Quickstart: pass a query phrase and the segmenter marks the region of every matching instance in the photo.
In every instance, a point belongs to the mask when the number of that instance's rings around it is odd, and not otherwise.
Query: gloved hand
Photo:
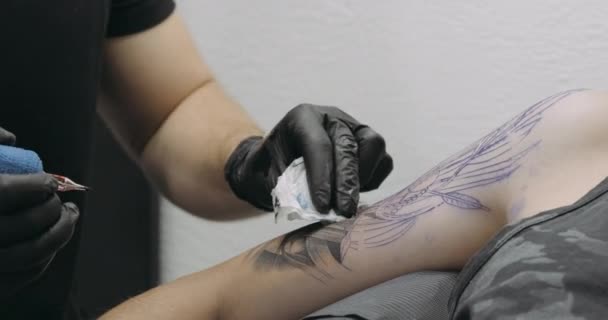
[[[79,213],[77,206],[70,203],[62,204],[56,193],[57,183],[50,175],[43,173],[15,175],[0,174],[0,304],[2,299],[9,297],[42,275],[56,254],[71,238]],[[15,136],[0,127],[0,144],[12,145],[15,140]]]
[[[15,137],[12,133],[7,131],[1,127],[0,128],[0,145],[10,145],[10,146],[14,145],[15,141]]]
[[[392,159],[386,152],[384,139],[376,132],[337,108],[303,104],[292,109],[276,126],[266,138],[258,137],[250,137],[239,144],[226,163],[225,176],[234,193],[240,198],[263,210],[272,211],[271,190],[275,187],[278,178],[292,161],[303,156],[306,168],[311,197],[317,210],[323,214],[334,208],[338,214],[349,217],[356,213],[360,191],[368,191],[378,188],[393,169]]]

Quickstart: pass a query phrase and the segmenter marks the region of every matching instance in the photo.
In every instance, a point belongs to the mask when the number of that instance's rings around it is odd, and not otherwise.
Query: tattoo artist
[[[253,209],[271,210],[270,192],[283,170],[296,158],[304,156],[312,199],[321,213],[333,209],[348,218],[355,213],[360,191],[376,189],[392,170],[392,158],[386,153],[384,139],[372,129],[335,107],[302,104],[292,109],[266,135],[242,108],[225,93],[199,55],[172,0],[140,0],[84,1],[66,0],[49,5],[38,2],[8,1],[0,11],[0,19],[16,27],[1,29],[0,35],[7,47],[0,51],[0,109],[0,144],[17,146],[38,152],[47,171],[63,174],[86,186],[92,140],[91,130],[96,109],[119,141],[161,192],[180,207],[205,218],[219,220],[236,219],[259,212]],[[80,223],[86,212],[82,195],[57,194],[57,184],[46,173],[25,175],[0,174],[0,319],[78,319],[79,311],[71,297],[75,263],[81,231]],[[107,102],[95,106],[98,86]]]

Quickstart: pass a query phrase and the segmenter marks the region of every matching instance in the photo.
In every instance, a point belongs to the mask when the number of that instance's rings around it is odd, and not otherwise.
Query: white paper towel
[[[285,218],[289,221],[296,220],[322,221],[337,222],[347,219],[335,213],[333,209],[326,214],[322,214],[316,211],[311,199],[306,175],[306,171],[303,158],[299,158],[294,160],[279,178],[275,187],[272,191],[273,204],[275,215],[275,224],[280,218]]]

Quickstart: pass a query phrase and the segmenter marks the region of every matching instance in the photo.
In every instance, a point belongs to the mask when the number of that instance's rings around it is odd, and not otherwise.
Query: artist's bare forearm
[[[251,208],[233,196],[222,176],[224,164],[233,148],[244,138],[250,135],[259,135],[261,131],[247,113],[223,91],[199,53],[183,21],[175,12],[163,22],[148,30],[128,36],[108,39],[105,43],[103,88],[105,103],[100,104],[99,112],[132,158],[142,165],[150,178],[165,195],[178,205],[189,211],[209,218],[228,219]]]
[[[147,144],[141,156],[143,166],[166,196],[189,211],[211,219],[228,219],[240,217],[248,212],[253,212],[250,206],[235,197],[224,178],[224,166],[231,152],[241,140],[249,136],[262,134],[260,129],[240,106],[224,93],[216,82],[208,82],[186,98],[166,120]]]

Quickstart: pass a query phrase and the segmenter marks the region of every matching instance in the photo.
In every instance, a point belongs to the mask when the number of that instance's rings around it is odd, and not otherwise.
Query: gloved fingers
[[[370,181],[368,182],[363,191],[369,191],[377,189],[386,178],[392,172],[393,168],[393,161],[391,155],[385,154],[373,173]]]
[[[352,217],[356,212],[359,199],[359,167],[358,148],[356,140],[349,126],[339,119],[330,119],[327,125],[328,133],[333,144],[334,160],[335,183],[333,194],[333,200],[337,213],[348,218]]]
[[[15,135],[8,131],[0,127],[0,145],[4,145],[13,146],[15,143],[16,139]]]
[[[61,201],[57,195],[53,195],[51,198],[39,205],[25,209],[23,211],[13,214],[0,216],[0,247],[2,247],[31,239],[47,230],[59,220],[62,209]]]
[[[384,173],[384,171],[376,172],[380,165],[387,157],[391,158],[386,152],[386,144],[384,138],[372,129],[366,126],[361,127],[355,131],[355,135],[359,148],[359,171],[360,175],[361,191],[369,191],[378,187],[380,183],[384,180],[390,171],[386,172],[386,175],[380,178],[379,173]],[[391,161],[391,171],[392,169],[392,159]],[[373,187],[376,183],[378,186]]]
[[[319,106],[318,108],[325,114],[331,118],[335,118],[339,119],[345,123],[354,133],[359,127],[364,126],[360,122],[344,111],[337,107],[331,106]]]
[[[79,214],[78,208],[73,203],[65,203],[63,207],[60,218],[49,230],[38,237],[11,247],[0,248],[0,272],[10,272],[28,269],[50,258],[66,244],[72,237]]]
[[[58,185],[52,176],[45,173],[38,173],[34,174],[26,174],[20,175],[0,174],[0,215],[12,214],[16,210],[27,208],[43,202],[53,195],[57,190]]]
[[[318,107],[332,118],[337,118],[347,125],[355,135],[359,150],[359,173],[360,191],[369,191],[378,188],[392,170],[392,159],[386,152],[386,144],[382,136],[366,125],[362,124],[351,116],[340,109],[335,107]],[[382,163],[381,170],[378,169]]]
[[[294,123],[288,127],[289,136],[293,135],[296,143],[300,149],[298,150],[303,156],[307,172],[310,194],[314,205],[319,213],[327,213],[331,207],[331,202],[332,178],[334,175],[332,143],[324,127],[324,123],[325,119],[319,117],[318,112],[314,111],[314,106],[310,105],[300,105],[292,110],[291,115]],[[292,162],[295,159],[287,159]]]
[[[0,301],[12,296],[31,283],[37,280],[44,272],[54,257],[52,256],[29,269],[15,272],[0,273]]]

